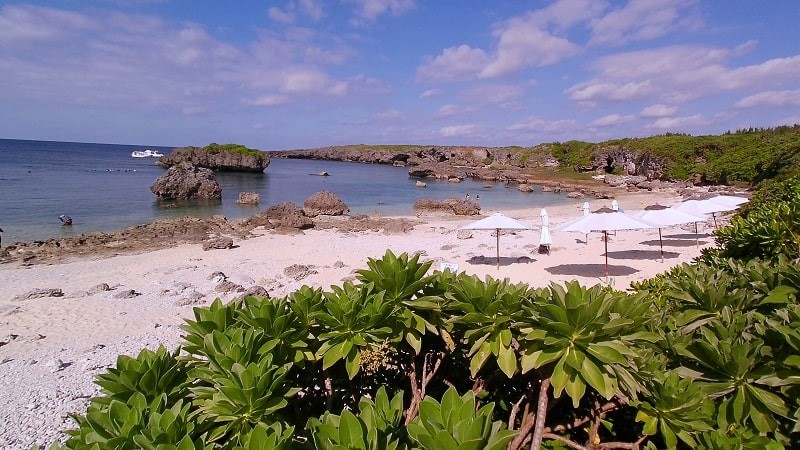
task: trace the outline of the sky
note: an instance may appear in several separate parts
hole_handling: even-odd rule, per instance
[[[0,138],[175,146],[236,143],[263,150],[297,149],[349,144],[475,145],[492,147],[582,140],[591,142],[672,133],[706,135],[752,127],[770,127],[800,123],[800,3],[796,0],[571,0],[542,1],[504,0],[234,0],[76,0],[13,2],[0,0]]]

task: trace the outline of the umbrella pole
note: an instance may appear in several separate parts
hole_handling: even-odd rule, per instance
[[[498,228],[497,230],[496,228],[497,246],[496,244],[497,266],[498,271],[499,269],[500,258],[499,251],[500,230],[500,229]]]
[[[714,224],[715,229],[717,229],[718,228],[715,216],[715,213],[712,213],[712,217]]]
[[[699,246],[699,238],[698,227],[698,223],[696,222],[694,222],[695,228],[696,242],[696,246]]]
[[[606,229],[602,232],[604,233],[605,253],[605,274],[608,282],[608,274],[609,276],[608,267],[608,254],[607,243],[608,239]]]
[[[664,260],[663,244],[661,228],[658,229],[659,233],[660,246],[661,256],[661,261],[663,264]]]

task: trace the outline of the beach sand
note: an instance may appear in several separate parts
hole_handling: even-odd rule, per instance
[[[554,242],[550,254],[538,254],[540,215],[539,207],[501,212],[530,226],[532,230],[500,234],[500,268],[495,265],[496,239],[491,231],[471,231],[472,237],[459,240],[459,228],[481,217],[428,216],[411,217],[417,224],[410,233],[344,232],[333,230],[306,230],[303,235],[283,235],[264,230],[255,238],[237,241],[233,249],[203,251],[199,243],[139,254],[126,254],[99,259],[83,258],[60,264],[0,267],[0,390],[3,394],[0,411],[0,448],[29,448],[32,444],[49,445],[65,429],[74,426],[67,414],[84,411],[89,397],[99,393],[92,379],[114,363],[118,354],[135,355],[142,347],[155,348],[161,343],[172,349],[179,343],[183,320],[192,317],[192,306],[208,304],[217,297],[227,301],[242,293],[217,291],[223,278],[242,287],[263,286],[273,298],[287,295],[304,284],[327,289],[355,277],[354,270],[366,268],[367,258],[380,258],[388,248],[397,254],[418,252],[438,270],[442,262],[458,264],[458,270],[481,277],[505,278],[538,287],[575,279],[587,286],[605,282],[623,290],[633,281],[646,279],[696,257],[704,246],[714,245],[710,224],[700,224],[699,246],[694,239],[694,225],[663,229],[665,260],[661,261],[657,229],[615,232],[608,241],[609,278],[605,277],[602,233],[585,234],[553,231],[561,224],[583,215],[578,206],[547,207]],[[681,200],[676,195],[661,193],[620,194],[617,199],[623,211],[634,211],[654,203],[670,205]],[[37,289],[62,289],[63,297],[19,298]],[[611,200],[590,200],[592,209],[610,205]],[[95,288],[105,282],[111,290]],[[496,212],[485,209],[483,217]]]

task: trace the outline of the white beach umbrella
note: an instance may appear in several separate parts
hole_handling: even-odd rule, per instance
[[[552,244],[552,238],[551,234],[549,230],[549,221],[548,214],[546,209],[542,208],[540,214],[542,222],[541,230],[540,235],[540,246],[546,246],[549,248]]]
[[[653,225],[658,228],[661,254],[661,260],[664,261],[663,242],[661,230],[663,228],[691,223],[704,222],[707,218],[705,215],[699,216],[682,211],[674,208],[670,208],[659,205],[654,205],[640,212],[633,215],[635,217]]]
[[[501,230],[529,230],[530,228],[519,222],[498,212],[490,216],[467,225],[460,229],[473,230],[495,230],[497,238],[497,267],[499,268],[500,255],[499,252],[499,242]]]
[[[674,208],[693,215],[699,216],[711,214],[716,229],[717,226],[715,214],[721,212],[733,211],[739,207],[744,201],[737,204],[733,204],[738,200],[733,201],[729,199],[714,200],[714,198],[708,198],[710,199],[698,200],[687,200],[672,207]],[[729,196],[716,196],[719,197],[731,197]]]
[[[718,196],[711,197],[707,199],[713,202],[731,206],[740,206],[745,203],[749,202],[749,199],[743,197],[726,195],[716,195]]]
[[[605,208],[585,216],[562,228],[561,231],[570,231],[586,233],[593,232],[602,232],[605,245],[605,273],[608,277],[608,231],[614,231],[644,229],[656,228],[650,224],[621,212]]]
[[[590,206],[588,202],[584,202],[582,207],[583,213],[584,216],[588,216],[590,213]]]

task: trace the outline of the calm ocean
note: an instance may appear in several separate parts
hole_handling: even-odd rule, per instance
[[[382,215],[411,215],[414,201],[423,197],[441,199],[468,194],[480,196],[481,207],[492,210],[517,207],[536,207],[575,202],[562,195],[537,193],[526,194],[500,183],[487,186],[483,182],[467,181],[456,183],[426,180],[427,189],[415,188],[415,179],[408,178],[407,169],[388,166],[324,161],[273,159],[264,174],[216,173],[223,191],[222,202],[207,203],[193,202],[179,208],[164,208],[156,199],[149,186],[166,170],[155,165],[156,158],[132,158],[130,152],[146,148],[140,146],[15,140],[0,139],[0,226],[3,230],[3,244],[103,231],[114,231],[164,218],[185,216],[204,217],[220,214],[232,219],[247,217],[271,205],[289,201],[301,205],[306,198],[322,189],[332,191],[342,198],[354,214],[377,212]],[[260,207],[236,205],[239,192],[259,192],[261,199]],[[73,217],[73,227],[62,226],[58,218],[61,213]],[[173,148],[148,146],[168,154]],[[329,172],[330,177],[310,176],[323,171]]]

